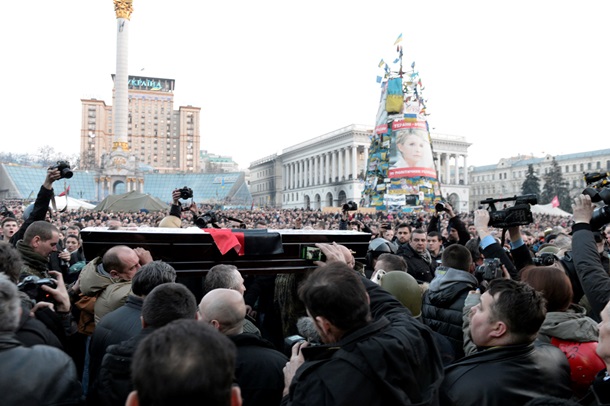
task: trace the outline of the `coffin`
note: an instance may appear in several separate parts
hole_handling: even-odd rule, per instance
[[[242,274],[268,274],[304,272],[317,266],[311,261],[299,258],[302,245],[337,242],[352,250],[357,261],[364,262],[371,234],[352,231],[328,230],[283,230],[261,229],[246,230],[242,229],[222,230],[220,237],[217,230],[203,230],[195,227],[182,229],[162,228],[133,228],[117,230],[109,230],[105,227],[88,227],[81,231],[85,256],[89,260],[101,255],[113,245],[126,245],[133,248],[141,247],[150,251],[154,259],[165,261],[175,268],[179,276],[203,276],[207,270],[217,264],[231,264],[236,266]],[[222,255],[221,249],[227,250],[227,238],[232,241],[232,236],[226,233],[238,235],[243,255],[239,255],[235,249],[230,249]]]

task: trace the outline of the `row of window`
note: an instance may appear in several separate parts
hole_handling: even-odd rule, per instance
[[[601,161],[594,162],[596,163],[590,162],[586,163],[574,164],[571,167],[572,170],[570,172],[570,165],[566,165],[563,167],[559,166],[559,168],[562,173],[570,173],[596,170],[597,171],[601,170]],[[490,174],[480,175],[474,176],[474,181],[478,182],[491,181],[496,180],[495,172]],[[514,179],[526,178],[528,172],[525,170],[523,171],[517,171],[512,173]],[[502,172],[498,174],[498,180],[504,180],[508,179],[508,172]],[[540,176],[540,168],[534,168],[534,172],[536,176]],[[548,166],[543,169],[545,174],[549,173],[552,167]],[[610,170],[610,160],[606,161],[606,166],[605,170]]]

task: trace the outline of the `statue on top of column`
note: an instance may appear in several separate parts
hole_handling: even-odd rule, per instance
[[[422,96],[423,86],[413,61],[410,71],[404,73],[402,63],[402,46],[397,46],[398,57],[393,61],[397,70],[393,70],[382,60],[379,64],[385,71],[384,77],[378,76],[377,80],[382,86],[379,108],[368,154],[368,163],[365,169],[365,182],[361,206],[372,207],[381,210],[410,212],[420,210],[427,210],[433,206],[435,202],[441,199],[440,185],[434,160],[425,104],[426,100]],[[402,39],[402,33],[394,44],[397,45]]]
[[[133,5],[132,7],[133,0],[113,0],[114,6],[115,8],[116,18],[123,18],[129,20],[132,12],[133,12]]]

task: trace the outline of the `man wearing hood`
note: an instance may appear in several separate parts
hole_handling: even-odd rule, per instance
[[[431,282],[428,289],[424,294],[422,308],[422,321],[433,330],[448,338],[454,350],[456,360],[464,357],[463,344],[462,313],[464,302],[470,290],[475,290],[478,286],[478,281],[471,271],[472,258],[469,249],[459,244],[454,244],[444,248],[441,265],[436,270],[436,276]]]

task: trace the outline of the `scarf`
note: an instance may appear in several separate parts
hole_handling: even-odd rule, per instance
[[[48,277],[48,259],[37,253],[28,245],[23,242],[23,239],[17,242],[16,248],[20,253],[22,259],[27,267],[36,272],[35,275],[41,277]]]

